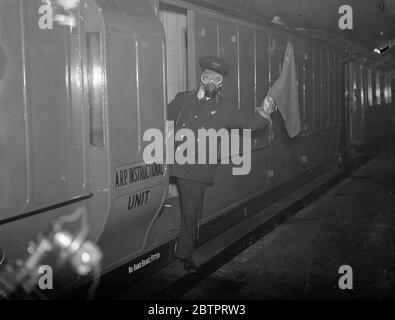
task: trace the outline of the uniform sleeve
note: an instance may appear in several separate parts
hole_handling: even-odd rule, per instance
[[[178,93],[175,98],[168,104],[167,109],[167,119],[170,121],[174,121],[175,123],[177,119],[180,112],[181,112],[183,97],[181,93]]]
[[[260,114],[256,112],[252,115],[243,112],[236,108],[231,108],[228,113],[227,120],[227,124],[228,128],[250,129],[254,131],[255,130],[261,130],[265,128],[270,122]]]

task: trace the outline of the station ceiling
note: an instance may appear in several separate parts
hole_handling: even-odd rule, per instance
[[[210,7],[223,8],[227,10],[238,12],[269,21],[277,16],[281,16],[281,21],[291,28],[305,28],[322,30],[351,40],[372,50],[377,47],[384,45],[388,41],[395,40],[395,0],[186,0],[196,4]],[[353,10],[353,30],[340,30],[338,23],[341,14],[339,14],[339,7],[346,4],[351,6]],[[395,62],[395,45],[382,54],[383,59],[393,59]]]

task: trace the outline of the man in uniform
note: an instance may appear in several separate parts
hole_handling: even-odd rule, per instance
[[[223,85],[223,77],[229,73],[229,66],[222,58],[206,56],[201,58],[199,63],[202,69],[199,89],[189,92],[179,93],[168,106],[168,120],[174,121],[175,132],[181,129],[191,129],[197,138],[198,129],[214,129],[217,133],[219,129],[235,128],[257,130],[264,129],[270,121],[270,114],[274,108],[274,102],[269,96],[265,99],[263,104],[255,115],[249,115],[242,112],[221,98],[220,92]],[[180,196],[181,214],[180,236],[175,254],[183,265],[185,270],[193,273],[197,271],[192,258],[193,251],[203,204],[205,188],[215,182],[216,164],[175,164],[170,167],[170,175],[176,179]]]

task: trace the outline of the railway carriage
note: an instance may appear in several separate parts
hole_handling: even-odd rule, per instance
[[[390,114],[394,109],[391,91],[391,78],[388,66],[380,64],[375,55],[347,41],[316,31],[291,29],[266,23],[244,15],[242,11],[229,10],[223,0],[214,5],[207,1],[83,0],[78,9],[72,12],[76,20],[75,25],[66,26],[54,23],[52,29],[41,29],[39,24],[41,0],[2,0],[0,4],[0,252],[7,260],[24,255],[26,244],[58,217],[70,213],[81,205],[86,205],[89,214],[90,237],[99,244],[104,254],[103,273],[119,268],[132,281],[170,262],[178,234],[179,222],[179,207],[177,199],[168,195],[169,178],[166,163],[144,163],[143,152],[148,142],[142,140],[145,130],[155,128],[164,132],[168,102],[180,91],[195,89],[198,83],[199,57],[206,55],[220,56],[230,63],[231,69],[222,94],[236,106],[247,113],[254,113],[281,72],[287,40],[295,45],[300,110],[302,121],[302,132],[293,139],[288,138],[280,114],[274,114],[274,125],[268,130],[253,135],[251,173],[245,176],[233,176],[230,165],[219,165],[215,185],[207,189],[198,243],[204,242],[325,171],[328,163],[335,163],[341,154],[356,146],[365,145],[386,134],[391,127]]]

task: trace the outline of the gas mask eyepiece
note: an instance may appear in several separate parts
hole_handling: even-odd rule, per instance
[[[223,77],[221,74],[211,71],[204,71],[201,76],[201,88],[204,92],[206,97],[211,98],[215,98],[219,93],[222,86]]]

